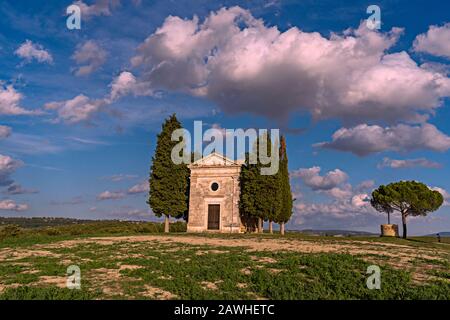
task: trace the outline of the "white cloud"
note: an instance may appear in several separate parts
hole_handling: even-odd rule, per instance
[[[137,175],[125,174],[116,174],[110,176],[102,177],[103,180],[109,180],[113,182],[120,182],[126,180],[134,179],[137,178]]]
[[[373,188],[375,184],[375,181],[373,180],[366,180],[357,185],[357,190],[363,191],[366,190],[369,190]]]
[[[20,92],[16,91],[14,87],[11,85],[4,86],[0,81],[0,115],[36,115],[42,113],[39,111],[33,111],[24,109],[20,106],[20,102],[23,98],[23,96]]]
[[[417,126],[412,126],[401,124],[395,126],[383,128],[377,125],[372,125],[362,124],[352,128],[341,128],[333,134],[331,142],[324,142],[315,144],[316,147],[327,148],[343,151],[351,152],[360,156],[365,156],[374,153],[385,151],[390,151],[405,152],[417,150],[447,151],[450,147],[450,137],[441,132],[433,125],[427,123]]]
[[[80,0],[72,3],[79,6],[82,14],[82,18],[89,20],[93,17],[100,16],[111,16],[113,10],[121,5],[121,0],[96,0],[90,5],[86,4],[84,1]],[[132,0],[133,5],[138,6],[141,4],[142,0]]]
[[[97,200],[114,200],[121,199],[125,197],[125,193],[121,192],[118,192],[104,191],[97,196]]]
[[[148,193],[149,189],[149,185],[148,181],[144,181],[140,183],[131,187],[128,191],[129,194]]]
[[[0,139],[4,139],[9,137],[11,135],[11,131],[12,131],[10,127],[6,126],[0,125]]]
[[[120,97],[132,94],[136,96],[147,96],[152,94],[152,90],[142,82],[138,82],[136,78],[132,73],[127,71],[123,71],[115,78],[113,80],[110,86],[111,89],[109,97],[109,101],[113,102],[120,98]]]
[[[403,30],[395,27],[390,32],[384,33],[369,30],[363,22],[357,30],[349,29],[340,35],[334,34],[327,38],[316,32],[304,32],[295,27],[281,33],[276,26],[266,27],[262,20],[254,18],[249,11],[238,6],[213,12],[201,23],[196,15],[192,20],[169,16],[160,27],[141,44],[131,61],[133,66],[143,71],[139,81],[145,81],[153,90],[162,89],[186,92],[212,100],[228,113],[250,112],[278,119],[286,119],[291,112],[305,110],[310,112],[316,119],[337,118],[357,122],[372,120],[383,120],[394,122],[399,120],[422,121],[442,104],[442,99],[450,95],[450,80],[443,74],[418,66],[406,52],[386,53],[397,41]]]
[[[96,16],[109,16],[112,14],[111,10],[120,5],[120,0],[96,0],[91,6],[82,1],[76,1],[72,4],[79,6],[81,10],[82,18],[88,20]]]
[[[379,222],[383,221],[384,216],[371,207],[368,194],[357,194],[348,199],[338,199],[329,203],[310,203],[302,202],[294,204],[294,211],[292,223],[296,225],[311,226],[318,228],[330,228],[335,229],[342,228],[347,229],[351,228],[373,226],[375,221]]]
[[[92,73],[98,69],[106,62],[107,52],[102,48],[93,40],[87,40],[83,45],[78,45],[76,50],[72,57],[76,62],[80,66],[76,68],[75,75],[78,76],[84,76],[88,75]]]
[[[291,173],[291,177],[296,178],[301,178],[306,185],[314,190],[330,190],[336,187],[344,182],[348,179],[348,175],[340,169],[336,169],[332,171],[327,172],[324,176],[320,176],[321,168],[316,166],[309,168],[303,168],[296,170]],[[339,192],[336,189],[335,192]]]
[[[346,199],[350,198],[353,194],[353,189],[351,185],[347,183],[338,187],[334,187],[330,189],[326,190],[321,190],[320,192],[324,193],[336,199]]]
[[[88,145],[108,145],[108,143],[103,141],[90,139],[83,138],[77,137],[67,137],[67,139],[81,144]]]
[[[44,105],[45,109],[50,110],[56,110],[58,114],[58,119],[68,123],[75,123],[90,120],[94,114],[96,114],[100,109],[106,105],[106,102],[103,100],[93,100],[86,96],[81,94],[71,99],[65,101],[51,102]]]
[[[413,45],[413,49],[417,52],[424,52],[436,56],[450,58],[450,23],[447,23],[442,26],[438,26],[434,25],[430,26],[427,32],[423,34],[418,35],[415,40]]]
[[[60,152],[65,149],[67,144],[63,145],[55,141],[55,136],[50,137],[43,135],[38,135],[18,133],[13,133],[11,137],[7,139],[2,142],[2,147],[9,152],[7,153],[22,154],[34,155],[41,154],[51,154]]]
[[[384,158],[382,162],[377,166],[380,168],[387,167],[396,169],[403,168],[412,168],[416,167],[433,168],[441,168],[442,166],[441,164],[424,158],[410,159],[396,159]]]
[[[24,211],[29,209],[29,206],[26,204],[17,204],[15,201],[7,199],[5,200],[0,200],[0,210],[15,211]]]
[[[351,200],[352,206],[359,208],[364,207],[370,204],[370,198],[368,194],[357,194],[353,196]]]
[[[315,203],[302,199],[294,204],[294,212],[292,220],[293,225],[306,227],[334,229],[350,229],[363,227],[365,228],[382,222],[384,218],[383,214],[378,213],[370,204],[370,196],[366,190],[373,187],[373,181],[362,181],[354,190],[351,185],[347,183],[341,186],[333,188],[329,190],[317,190],[317,192],[326,194],[333,199],[329,202]]]
[[[34,59],[41,63],[46,63],[53,64],[53,59],[52,55],[39,44],[36,44],[29,40],[26,40],[15,52],[16,55],[24,59],[27,63],[32,61]]]
[[[125,71],[115,77],[110,85],[110,93],[101,99],[92,99],[83,94],[81,94],[71,99],[63,101],[55,101],[44,104],[44,108],[48,110],[54,110],[58,113],[58,117],[56,121],[63,121],[67,123],[78,123],[92,120],[93,117],[102,110],[123,96],[131,93],[136,96],[145,95],[149,95],[152,93],[141,83],[137,83],[136,79],[132,73]]]
[[[16,171],[19,167],[23,166],[23,162],[18,160],[16,160],[8,156],[2,155],[0,153],[0,186],[7,186],[13,183],[13,181],[10,177],[10,175]]]
[[[441,193],[444,199],[444,201],[443,205],[445,206],[449,206],[450,204],[450,193],[446,190],[442,188],[438,187],[430,187],[431,190],[437,191]]]

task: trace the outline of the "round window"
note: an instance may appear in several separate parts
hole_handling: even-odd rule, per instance
[[[219,187],[218,183],[214,182],[211,184],[211,189],[212,191],[216,191],[220,188]]]

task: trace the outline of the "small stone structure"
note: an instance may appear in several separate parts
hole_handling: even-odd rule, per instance
[[[207,232],[238,233],[246,230],[241,220],[238,205],[240,192],[239,177],[243,161],[233,161],[217,153],[211,153],[211,154],[190,164],[189,168],[191,172],[190,177],[190,188],[189,211],[187,228],[187,232]]]
[[[399,235],[398,229],[398,225],[394,224],[384,224],[382,225],[381,226],[381,236],[394,237],[398,237]]]

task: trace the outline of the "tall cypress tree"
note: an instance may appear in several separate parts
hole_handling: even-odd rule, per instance
[[[182,128],[181,124],[177,119],[175,114],[165,120],[160,133],[157,137],[157,144],[154,156],[152,158],[152,162],[149,183],[150,187],[148,203],[157,217],[165,216],[165,232],[169,232],[169,217],[180,218],[187,218],[188,206],[189,178],[189,170],[186,164],[174,164],[171,158],[171,152],[175,145],[179,143],[178,141],[172,141],[171,136],[173,131]]]
[[[276,216],[275,221],[280,224],[280,232],[283,236],[285,232],[285,224],[290,218],[292,214],[293,205],[293,201],[291,189],[290,184],[288,166],[288,160],[286,148],[286,144],[285,137],[281,135],[280,144],[280,166],[279,171],[280,189],[281,205],[280,210]]]
[[[239,180],[240,184],[240,200],[239,202],[240,214],[242,218],[246,223],[248,229],[253,229],[254,225],[253,224],[255,219],[259,218],[258,215],[259,215],[257,201],[259,200],[254,196],[259,194],[259,186],[257,182],[257,178],[259,173],[259,168],[258,164],[249,164],[250,153],[246,153],[245,164],[242,166]]]

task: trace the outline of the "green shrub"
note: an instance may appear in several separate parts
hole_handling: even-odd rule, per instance
[[[0,300],[90,300],[95,298],[98,294],[85,291],[86,290],[72,290],[65,288],[59,288],[49,287],[45,288],[41,287],[20,286],[16,288],[7,288],[0,296]]]
[[[61,235],[61,231],[56,228],[47,228],[42,231],[47,235],[52,236],[54,236]]]
[[[19,236],[22,232],[22,230],[19,226],[15,225],[5,225],[7,226],[0,227],[0,239],[3,239],[11,237],[15,237]]]
[[[178,221],[176,222],[171,224],[170,227],[170,232],[186,232],[187,230],[187,226],[186,222]],[[161,232],[163,231],[163,226],[164,225],[160,224],[161,227],[161,231],[158,232]]]
[[[94,222],[85,223],[64,225],[48,227],[41,227],[30,229],[23,229],[15,225],[7,225],[0,227],[0,240],[10,239],[10,241],[14,241],[14,239],[24,239],[48,238],[70,236],[94,236],[117,235],[163,233],[164,227],[162,223],[150,222],[107,221],[92,221]],[[187,227],[185,221],[178,221],[171,224],[170,229],[171,232],[186,232]]]

